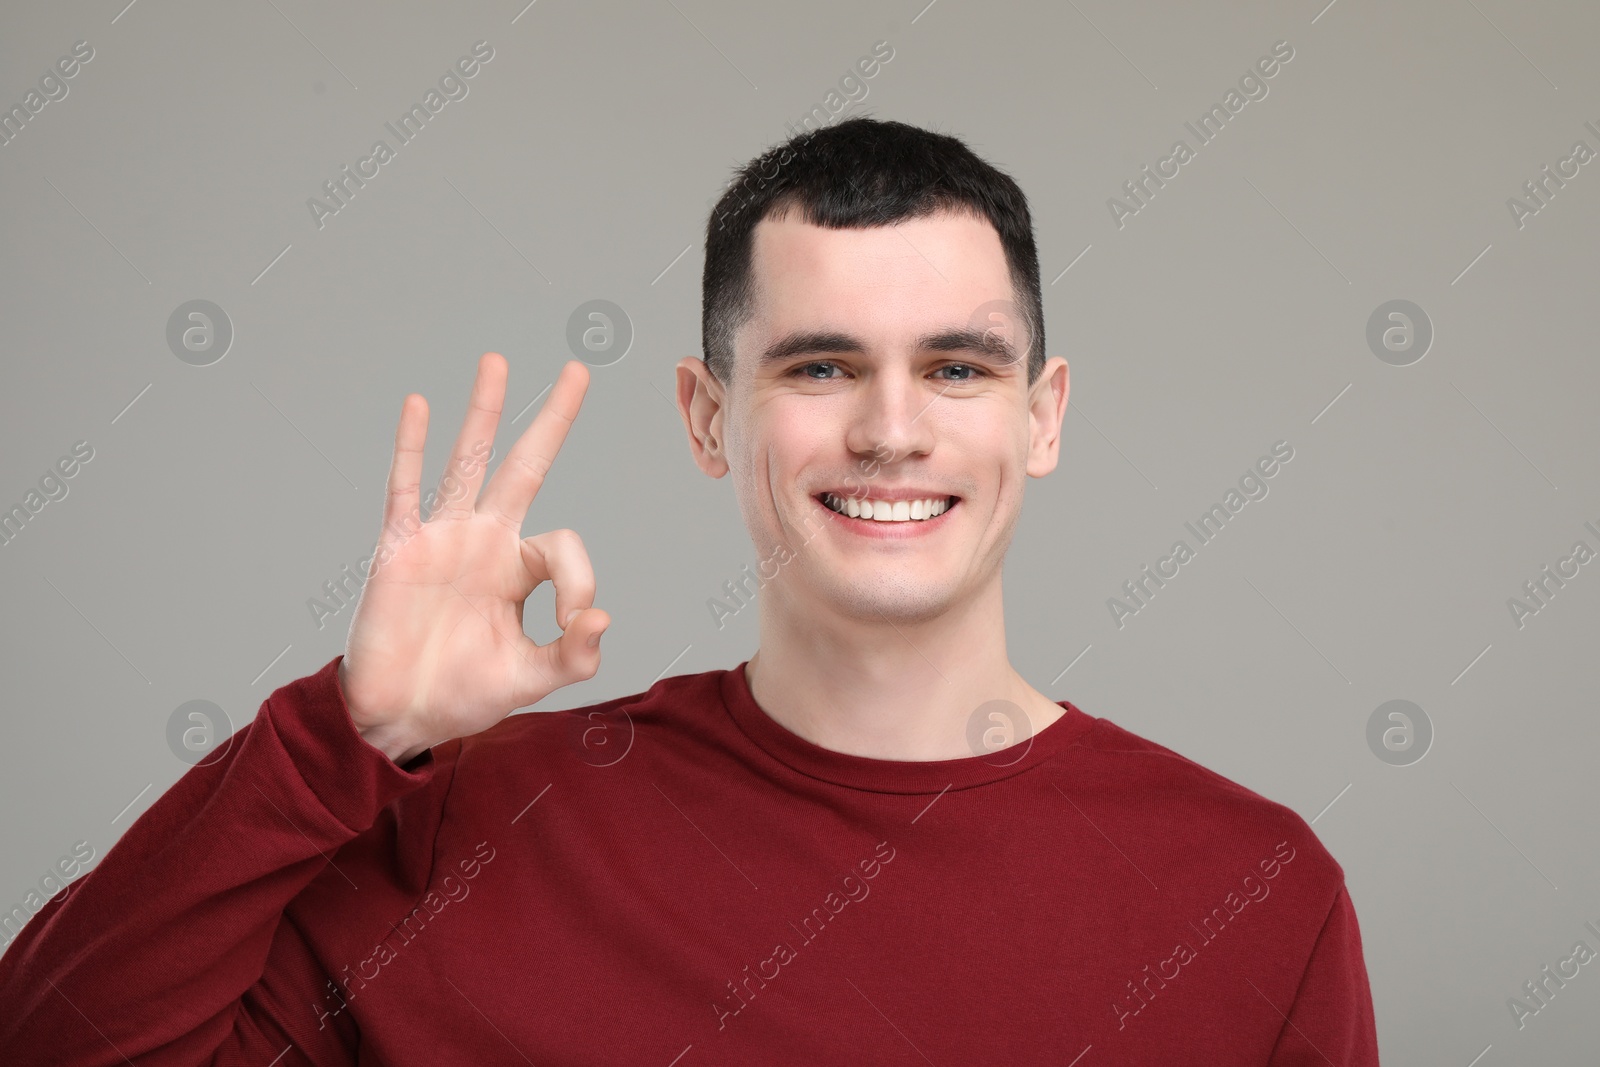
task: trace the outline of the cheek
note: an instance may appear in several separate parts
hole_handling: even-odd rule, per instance
[[[781,454],[765,427],[746,425],[735,427],[725,424],[726,440],[724,444],[724,453],[738,506],[747,526],[753,529],[765,529],[771,526],[775,500],[785,475],[778,466]]]
[[[1026,473],[1032,441],[1030,429],[1031,423],[1026,419],[1013,424],[1009,429],[1003,442],[997,442],[997,454],[1005,455],[1006,479],[1019,492],[1027,477]]]
[[[820,470],[842,470],[850,465],[850,459],[842,453],[842,433],[830,429],[833,424],[827,416],[814,410],[803,410],[796,405],[774,405],[741,430],[741,461],[751,469],[751,477],[780,489],[793,490],[797,482],[805,483]]]
[[[1030,439],[1025,425],[1019,430],[1011,420],[997,421],[954,421],[940,426],[936,454],[943,452],[946,463],[952,463],[977,482],[973,489],[981,495],[984,490],[1004,489],[1006,485],[1024,476]]]

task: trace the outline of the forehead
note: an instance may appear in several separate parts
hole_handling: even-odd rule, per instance
[[[884,226],[836,229],[812,225],[792,209],[782,220],[762,219],[753,230],[752,267],[755,295],[751,324],[760,335],[827,322],[855,328],[874,327],[889,337],[900,330],[922,331],[935,318],[943,322],[964,322],[985,302],[1012,298],[1010,277],[999,235],[987,219],[965,213],[941,212]]]

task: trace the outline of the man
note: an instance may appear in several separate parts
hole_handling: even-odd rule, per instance
[[[1032,222],[1020,188],[956,139],[893,122],[854,119],[802,135],[748,164],[710,217],[704,270],[704,356],[677,364],[677,397],[696,464],[714,478],[728,473],[761,560],[760,651],[736,668],[662,679],[645,692],[562,713],[506,716],[598,671],[605,613],[580,538],[569,530],[521,538],[522,522],[580,408],[588,372],[568,362],[539,414],[488,479],[482,463],[502,411],[507,363],[485,354],[432,517],[416,522],[427,409],[420,395],[403,402],[377,555],[341,658],[275,691],[219,759],[193,768],[140,818],[90,875],[45,907],[0,962],[0,1058],[9,1063],[268,1064],[1377,1064],[1374,1023],[1358,928],[1341,869],[1295,813],[1107,721],[1037,692],[1008,664],[1000,568],[1022,505],[1024,480],[1054,469],[1069,387],[1066,361],[1046,358]],[[522,635],[522,601],[543,580],[554,582],[561,637],[541,647]]]

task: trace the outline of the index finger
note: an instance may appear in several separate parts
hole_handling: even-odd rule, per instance
[[[577,416],[586,392],[589,376],[586,366],[581,361],[571,360],[566,363],[533,421],[513,445],[479,497],[477,510],[495,515],[518,531],[527,512]]]

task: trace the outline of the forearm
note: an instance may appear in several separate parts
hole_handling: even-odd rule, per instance
[[[0,1061],[84,1064],[138,1059],[141,1064],[193,1062],[228,1040],[246,993],[259,981],[285,908],[343,845],[371,826],[386,803],[432,779],[432,755],[406,770],[364,746],[343,708],[330,666],[275,692],[217,762],[191,769],[143,814],[95,868],[39,913],[0,959]]]

